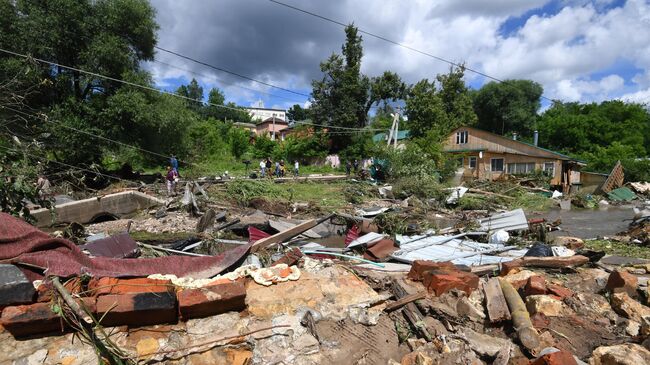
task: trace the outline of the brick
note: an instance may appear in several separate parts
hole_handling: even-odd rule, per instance
[[[423,283],[429,292],[433,292],[438,296],[453,289],[461,290],[469,294],[478,288],[479,277],[474,274],[460,271],[425,271],[424,276]]]
[[[274,266],[280,264],[285,264],[289,266],[296,265],[298,262],[303,256],[302,251],[298,248],[296,247],[288,251],[279,259],[274,262],[273,262],[271,266]]]
[[[52,311],[49,303],[34,303],[36,304],[13,306],[7,307],[2,311],[1,322],[3,327],[16,337],[23,337],[38,334],[58,332],[62,332],[63,328],[63,322],[60,316],[56,314]]]
[[[437,271],[457,271],[457,268],[450,261],[444,262],[436,262],[425,260],[415,260],[412,265],[407,277],[414,281],[422,281],[424,277],[424,272],[434,270]]]
[[[638,297],[637,288],[638,284],[638,280],[636,276],[626,271],[619,270],[615,270],[610,274],[606,285],[606,289],[610,292],[614,293],[625,292],[631,297],[635,298]]]
[[[524,288],[524,292],[526,296],[531,295],[541,295],[546,294],[547,291],[545,278],[541,276],[531,276],[528,280]]]
[[[246,296],[246,290],[244,285],[240,281],[207,286],[202,288],[181,290],[177,294],[179,309],[182,318],[185,320],[192,318],[200,318],[232,311],[240,311],[246,308],[245,300]]]
[[[102,295],[97,298],[96,309],[98,319],[103,317],[102,324],[106,326],[129,325],[148,325],[175,322],[177,321],[176,296],[174,292],[164,291],[165,292],[130,293]]]
[[[531,361],[531,365],[577,365],[577,362],[575,358],[570,352],[564,351],[559,351],[547,354],[546,354],[533,361]]]
[[[558,297],[562,300],[568,297],[572,297],[575,293],[571,290],[562,286],[554,284],[548,284],[547,287],[548,293]]]
[[[526,298],[526,305],[528,312],[532,315],[538,313],[543,313],[547,317],[551,317],[560,316],[566,312],[564,309],[564,305],[562,301],[556,299],[546,295],[531,295]]]
[[[114,294],[141,293],[156,293],[173,292],[175,289],[170,280],[164,280],[144,278],[122,279],[107,277],[96,279],[92,278],[88,285],[88,289],[91,294],[95,296]]]
[[[12,305],[32,303],[34,299],[35,290],[32,284],[16,266],[7,264],[0,264],[0,308]]]

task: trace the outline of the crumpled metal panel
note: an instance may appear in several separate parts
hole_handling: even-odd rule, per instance
[[[480,227],[477,231],[491,232],[499,230],[513,231],[520,230],[525,230],[529,229],[528,222],[523,209],[518,209],[498,214],[485,218],[479,220]]]
[[[496,244],[491,244],[481,243],[466,239],[462,235],[452,236],[431,236],[420,239],[417,239],[424,236],[405,236],[397,235],[397,240],[401,249],[390,256],[399,261],[411,263],[416,260],[428,260],[436,262],[451,261],[453,264],[471,266],[489,264],[511,261],[514,257],[504,257],[493,255],[493,253],[510,250],[516,246],[507,246]]]
[[[137,244],[128,233],[122,233],[101,239],[95,240],[79,247],[87,251],[93,256],[100,257],[123,258],[133,258],[139,256],[140,251],[139,250]]]

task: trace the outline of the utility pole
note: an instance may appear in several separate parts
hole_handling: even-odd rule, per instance
[[[394,146],[397,147],[398,138],[399,124],[399,118],[400,116],[399,111],[398,109],[395,113],[391,114],[393,116],[393,120],[391,128],[389,134],[387,144],[389,147],[391,144],[391,142],[394,138]]]
[[[273,120],[272,127],[273,131],[272,132],[272,139],[274,142],[276,138],[275,125],[276,125],[275,122],[276,113],[273,113],[272,116]]]

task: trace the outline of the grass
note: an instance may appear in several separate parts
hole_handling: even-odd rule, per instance
[[[542,194],[524,192],[516,196],[516,199],[510,202],[507,202],[508,208],[513,209],[522,208],[527,211],[543,211],[548,210],[554,206],[555,202],[551,199],[542,195]]]
[[[159,233],[155,233],[144,231],[131,231],[130,235],[134,240],[142,242],[172,242],[187,239],[194,236],[192,232],[177,232]]]
[[[598,251],[603,251],[608,254],[615,255],[638,258],[650,259],[650,247],[641,246],[631,243],[626,243],[608,240],[587,240],[585,242],[586,248]]]

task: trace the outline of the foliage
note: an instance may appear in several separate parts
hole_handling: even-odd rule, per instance
[[[401,198],[405,198],[413,195],[421,199],[433,199],[437,201],[440,201],[448,195],[444,190],[443,186],[439,183],[437,178],[433,176],[429,176],[416,178],[406,176],[399,178],[392,182],[393,190],[395,195]]]
[[[461,126],[471,126],[477,123],[477,117],[473,109],[472,100],[470,96],[469,91],[463,80],[465,68],[463,64],[458,67],[451,67],[447,74],[439,74],[436,78],[440,85],[439,95],[444,107],[447,118],[447,125],[442,127],[442,131],[445,135],[452,130]]]
[[[309,118],[310,113],[310,109],[306,109],[302,108],[299,104],[295,104],[287,110],[286,114],[289,121],[303,121]]]
[[[495,203],[492,198],[481,197],[471,196],[465,195],[458,200],[458,209],[463,210],[491,210]]]
[[[253,148],[253,157],[260,158],[264,159],[268,157],[274,157],[277,144],[276,142],[272,141],[269,137],[265,136],[257,136],[254,143]]]
[[[289,135],[276,149],[276,155],[288,161],[300,160],[304,162],[326,157],[328,150],[327,135],[321,131],[317,131],[312,133],[308,129],[307,133],[299,135]]]
[[[245,153],[246,153],[249,147],[250,133],[249,131],[242,129],[232,127],[234,128],[230,128],[229,135],[229,139],[230,151],[235,158],[240,158]]]
[[[445,111],[442,100],[436,92],[436,87],[434,82],[429,82],[428,79],[424,79],[410,87],[408,97],[406,100],[406,114],[408,118],[411,136],[415,138],[421,137],[434,128],[443,129],[439,127],[449,124]]]
[[[36,185],[38,171],[37,166],[31,158],[26,154],[32,154],[36,146],[24,146],[21,144],[12,144],[7,140],[3,140],[0,136],[0,211],[16,216],[22,216],[29,221],[34,221],[26,204],[28,202],[45,207],[50,208],[52,203],[50,200],[40,197]]]
[[[251,199],[261,197],[268,199],[272,199],[283,198],[287,199],[289,196],[288,192],[272,182],[267,180],[253,180],[249,181],[241,180],[235,180],[227,184],[226,190],[229,197],[244,206],[247,206]]]
[[[377,77],[370,78],[360,73],[363,52],[362,38],[358,33],[358,29],[352,25],[345,27],[346,41],[342,47],[342,54],[333,54],[325,61],[319,65],[323,76],[320,80],[313,80],[312,85],[313,89],[312,93],[313,103],[311,107],[313,120],[318,124],[338,127],[357,128],[363,127],[367,124],[368,112],[373,104],[388,100],[397,100],[403,98],[406,88],[397,74],[388,71]],[[350,135],[343,134],[332,137],[331,149],[337,152],[348,146],[352,138]],[[333,131],[338,129],[332,127]]]
[[[225,96],[222,91],[216,88],[212,88],[209,93],[208,98],[208,103],[202,108],[201,113],[205,118],[212,118],[217,120],[244,123],[251,123],[251,118],[246,109],[242,108],[231,102],[225,104]]]
[[[484,85],[472,94],[474,109],[478,118],[477,128],[503,135],[507,133],[517,133],[522,136],[531,136],[537,117],[537,112],[541,106],[540,99],[544,91],[540,84],[530,80],[506,80],[502,82],[490,82]]]
[[[380,232],[390,235],[403,234],[407,233],[408,229],[408,224],[407,219],[396,214],[387,213],[383,213],[376,216],[373,221],[379,228]]]
[[[650,247],[643,246],[627,243],[629,242],[622,242],[606,240],[585,240],[585,248],[598,251],[603,251],[611,255],[618,255],[630,257],[650,259]]]
[[[193,100],[185,100],[186,104],[193,110],[197,112],[201,110],[203,106],[202,102],[204,94],[203,89],[198,83],[196,79],[192,78],[191,82],[187,85],[181,85],[176,91],[177,94],[184,97]]]

